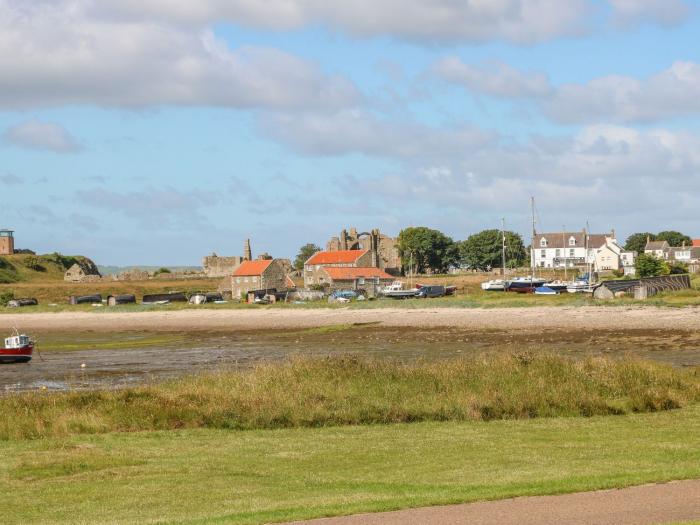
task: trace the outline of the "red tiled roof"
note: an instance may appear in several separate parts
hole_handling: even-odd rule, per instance
[[[345,263],[353,263],[357,261],[357,259],[368,252],[368,250],[342,250],[338,251],[324,251],[318,252],[310,257],[305,264],[314,265],[334,264]]]
[[[272,260],[257,260],[255,261],[245,261],[233,272],[233,276],[257,276],[262,274],[269,266],[272,262]]]
[[[693,239],[692,242],[692,247],[700,247],[700,239]]]
[[[395,278],[378,268],[372,267],[324,267],[324,269],[331,279],[336,280],[352,280],[358,278],[374,278],[378,277],[381,279],[391,279]]]

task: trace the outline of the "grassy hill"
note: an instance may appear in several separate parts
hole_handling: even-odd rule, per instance
[[[9,255],[0,257],[0,283],[12,283],[38,281],[51,281],[62,280],[67,269],[77,262],[81,262],[94,265],[92,261],[86,257],[80,256],[70,256],[54,253],[43,255],[21,254]]]

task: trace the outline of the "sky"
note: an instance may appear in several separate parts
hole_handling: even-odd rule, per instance
[[[700,238],[697,216],[700,201],[700,2],[688,0],[419,0],[0,0],[0,227],[14,228],[17,248],[86,255],[103,265],[194,265],[206,254],[241,255],[245,238],[250,238],[254,252],[292,258],[307,241],[322,245],[343,228],[378,229],[393,236],[406,226],[429,226],[458,239],[501,224],[528,237],[530,229],[530,196],[535,196],[538,231],[579,230],[587,225],[595,232],[614,230],[621,241],[632,232],[676,229]]]

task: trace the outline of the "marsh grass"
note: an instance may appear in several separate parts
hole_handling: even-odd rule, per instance
[[[131,389],[58,393],[36,392],[7,396],[0,399],[0,440],[35,438],[124,431],[163,430],[186,428],[255,429],[401,423],[424,421],[465,421],[572,416],[614,415],[675,409],[700,400],[700,379],[697,369],[683,370],[645,361],[597,358],[575,361],[552,355],[521,354],[474,359],[403,363],[354,357],[294,358],[286,362],[261,364],[251,369],[204,374]]]

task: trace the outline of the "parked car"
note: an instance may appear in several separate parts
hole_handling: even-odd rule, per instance
[[[417,290],[416,295],[417,298],[430,298],[441,297],[446,295],[446,291],[444,286],[438,285],[429,285],[427,286],[422,286]]]

